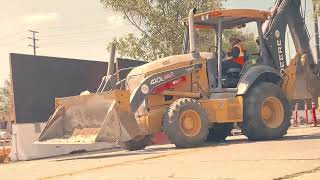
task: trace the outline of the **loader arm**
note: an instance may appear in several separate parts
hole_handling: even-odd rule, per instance
[[[135,112],[140,106],[146,98],[147,96],[153,92],[155,88],[161,85],[179,78],[182,76],[192,73],[202,68],[202,64],[200,63],[175,69],[158,73],[157,74],[153,74],[144,79],[142,83],[133,91],[130,102],[132,111]]]
[[[320,95],[320,82],[319,71],[320,67],[316,63],[313,56],[310,44],[310,37],[305,23],[305,19],[301,13],[301,0],[277,0],[272,10],[272,14],[269,20],[266,21],[263,25],[263,44],[262,46],[264,63],[273,67],[279,71],[283,78],[282,88],[286,93],[289,99],[302,99],[316,97]],[[297,54],[295,58],[291,60],[289,65],[287,65],[289,61],[286,56],[286,51],[285,47],[286,41],[286,31],[287,27],[289,28],[294,44],[295,49]]]

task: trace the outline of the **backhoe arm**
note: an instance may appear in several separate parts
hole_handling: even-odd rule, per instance
[[[302,15],[301,10],[301,0],[277,0],[274,7],[272,9],[272,17],[263,24],[263,36],[266,50],[265,51],[267,59],[264,59],[265,63],[270,65],[279,70],[280,73],[283,77],[282,87],[289,99],[299,99],[314,98],[320,96],[320,86],[319,67],[314,60],[310,44],[310,37],[305,23],[305,19]],[[296,57],[289,61],[286,56],[285,41],[287,27],[289,28],[293,41],[296,52]]]

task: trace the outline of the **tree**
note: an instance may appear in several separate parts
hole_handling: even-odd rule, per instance
[[[137,36],[131,32],[124,37],[116,38],[107,46],[109,50],[113,42],[116,45],[118,53],[122,56],[143,60],[150,61],[166,56],[180,54],[183,46],[184,27],[180,20],[188,16],[189,10],[195,7],[201,12],[222,8],[222,3],[226,0],[142,0],[100,0],[104,7],[113,9],[114,11],[122,14],[126,20],[130,22],[141,34]],[[245,38],[245,45],[249,53],[257,51],[254,34],[243,33],[238,30],[226,30],[225,33],[224,44],[224,48],[231,49],[227,46],[229,37],[234,36]],[[200,51],[208,51],[214,44],[214,34],[210,31],[195,32],[196,44]]]
[[[0,112],[9,112],[11,103],[10,100],[10,84],[9,80],[6,80],[5,83],[4,87],[1,87],[0,90]]]
[[[218,9],[222,8],[222,2],[226,0],[149,0],[100,0],[104,7],[108,8],[112,8],[113,11],[120,13],[141,33],[138,37],[132,33],[120,38],[115,38],[112,43],[115,43],[118,51],[121,56],[125,56],[133,58],[151,61],[161,57],[178,54],[181,52],[183,41],[183,35],[184,27],[180,20],[188,15],[189,10],[195,7],[201,12],[207,11],[213,9]]]
[[[313,2],[316,8],[317,13],[320,14],[320,10],[319,12],[320,9],[319,8],[320,2],[320,0],[313,0]]]

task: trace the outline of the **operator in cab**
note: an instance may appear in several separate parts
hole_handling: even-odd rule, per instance
[[[229,42],[232,48],[231,48],[230,52],[227,53],[228,57],[228,60],[223,61],[222,66],[222,72],[223,74],[227,73],[228,70],[232,68],[236,68],[241,70],[245,62],[245,50],[240,39],[232,37],[232,38],[229,39]]]
[[[222,77],[223,75],[222,83],[222,87],[225,88],[235,88],[237,85],[240,78],[240,73],[242,69],[245,62],[245,50],[239,38],[230,38],[229,41],[231,46],[231,50],[226,54],[228,55],[227,60],[223,61],[222,64]]]
[[[230,38],[229,40],[231,47],[232,47],[230,52],[228,52],[228,56],[231,57],[231,60],[243,66],[245,62],[245,50],[243,45],[240,39],[238,38]]]

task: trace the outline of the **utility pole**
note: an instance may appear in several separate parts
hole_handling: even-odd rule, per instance
[[[313,3],[314,17],[314,22],[315,38],[315,43],[316,53],[317,63],[320,63],[320,56],[319,41],[319,28],[318,24],[317,5],[315,1],[311,2]]]
[[[27,30],[32,33],[32,37],[27,37],[32,40],[33,44],[34,45],[30,45],[28,46],[33,47],[34,54],[36,57],[36,49],[40,47],[36,46],[36,41],[38,41],[40,40],[36,38],[36,34],[40,33],[37,31],[31,30]]]

